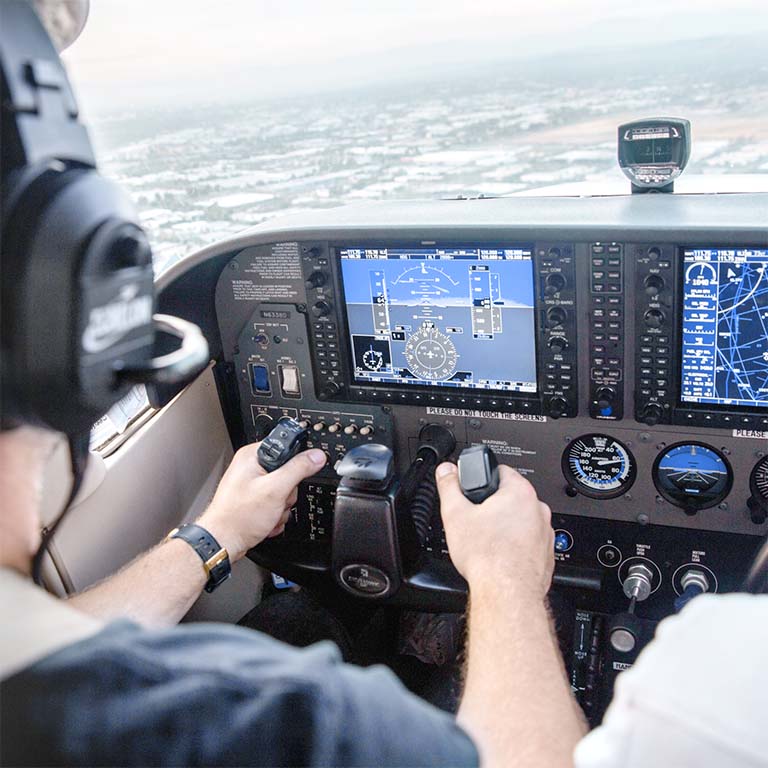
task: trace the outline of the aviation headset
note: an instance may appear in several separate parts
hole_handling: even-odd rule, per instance
[[[137,383],[179,384],[199,372],[209,362],[208,346],[197,326],[177,318],[154,314],[152,251],[129,200],[116,185],[99,175],[86,127],[78,120],[77,104],[58,53],[28,0],[2,0],[0,35],[0,68],[2,76],[2,97],[0,245],[2,278],[0,282],[0,430],[7,430],[28,422],[64,433],[69,440],[75,479],[67,509],[78,490],[88,453],[88,437],[92,424]],[[153,357],[157,333],[167,333],[180,338],[180,348],[160,357]],[[61,517],[45,535],[34,567],[38,574],[42,555]]]

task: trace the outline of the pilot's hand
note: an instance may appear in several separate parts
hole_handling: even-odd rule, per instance
[[[501,465],[499,490],[480,504],[474,504],[464,497],[460,487],[456,465],[446,462],[437,467],[436,478],[448,548],[454,565],[467,580],[471,589],[486,585],[500,589],[519,587],[529,596],[544,598],[550,586],[554,564],[554,533],[550,523],[551,513],[549,506],[539,500],[533,486],[516,471]]]
[[[258,454],[259,442],[242,447],[235,456],[220,482],[212,503],[197,522],[212,534],[222,546],[226,548],[233,562],[243,557],[248,550],[267,538],[281,534],[288,520],[290,509],[297,501],[297,484],[318,472],[326,462],[324,451],[313,449],[301,452],[275,471],[268,473],[259,465]]]

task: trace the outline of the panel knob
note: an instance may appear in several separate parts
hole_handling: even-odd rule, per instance
[[[648,296],[653,297],[657,296],[665,287],[665,281],[660,275],[654,274],[646,276],[644,280],[645,292]]]
[[[270,433],[274,425],[274,419],[270,416],[266,414],[259,414],[254,420],[254,429],[257,440],[263,439],[266,435]]]
[[[548,344],[549,349],[556,353],[560,353],[568,348],[568,342],[566,338],[562,336],[554,336],[549,339]]]
[[[552,307],[548,309],[546,314],[547,320],[547,324],[551,327],[563,325],[565,323],[567,316],[566,310],[559,306],[557,307]]]
[[[559,272],[555,272],[548,274],[545,280],[545,295],[552,295],[560,292],[565,287],[567,282],[565,276]]]
[[[567,401],[562,397],[557,396],[551,398],[549,404],[549,414],[551,418],[556,419],[560,418],[567,411],[568,405]]]
[[[664,324],[665,316],[663,312],[657,309],[649,309],[644,315],[645,324],[649,327],[654,328],[659,328]]]
[[[330,381],[323,388],[321,393],[324,398],[328,398],[333,397],[338,394],[340,390],[340,386],[336,382]]]
[[[601,411],[612,407],[616,397],[616,391],[613,387],[607,386],[601,386],[596,393],[597,406]]]
[[[306,286],[309,288],[319,288],[325,285],[328,281],[328,274],[320,270],[316,270],[311,272],[306,282]]]
[[[664,409],[659,403],[647,403],[642,409],[640,413],[641,421],[650,426],[654,426],[660,422],[664,414]]]
[[[312,314],[317,318],[321,318],[329,315],[332,310],[332,306],[329,302],[324,300],[320,300],[312,306]]]

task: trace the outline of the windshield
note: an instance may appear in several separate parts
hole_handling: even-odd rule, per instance
[[[65,56],[95,142],[102,170],[130,190],[153,242],[158,273],[193,250],[280,214],[362,201],[529,193],[602,194],[625,193],[630,187],[616,165],[616,127],[627,120],[663,115],[690,119],[694,149],[679,191],[745,191],[768,170],[768,67],[763,50],[768,21],[764,0],[743,0],[726,4],[704,0],[648,0],[644,3],[598,2],[452,2],[261,2],[238,0],[218,3],[136,0],[130,3],[95,1],[84,33]]]

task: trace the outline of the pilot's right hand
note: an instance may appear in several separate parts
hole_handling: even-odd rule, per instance
[[[301,452],[276,470],[270,473],[263,469],[258,460],[259,442],[242,447],[236,454],[221,480],[213,500],[198,522],[215,537],[220,544],[226,548],[232,562],[238,561],[250,549],[265,539],[282,533],[291,508],[296,502],[298,484],[318,472],[327,461],[323,450],[314,449]]]
[[[494,585],[499,589],[519,588],[521,595],[543,599],[550,587],[554,565],[554,533],[550,523],[551,513],[549,506],[539,500],[533,486],[511,467],[500,466],[499,490],[480,504],[474,504],[462,495],[456,465],[446,462],[436,468],[436,478],[448,548],[454,565],[469,583],[471,590],[485,584]]]

